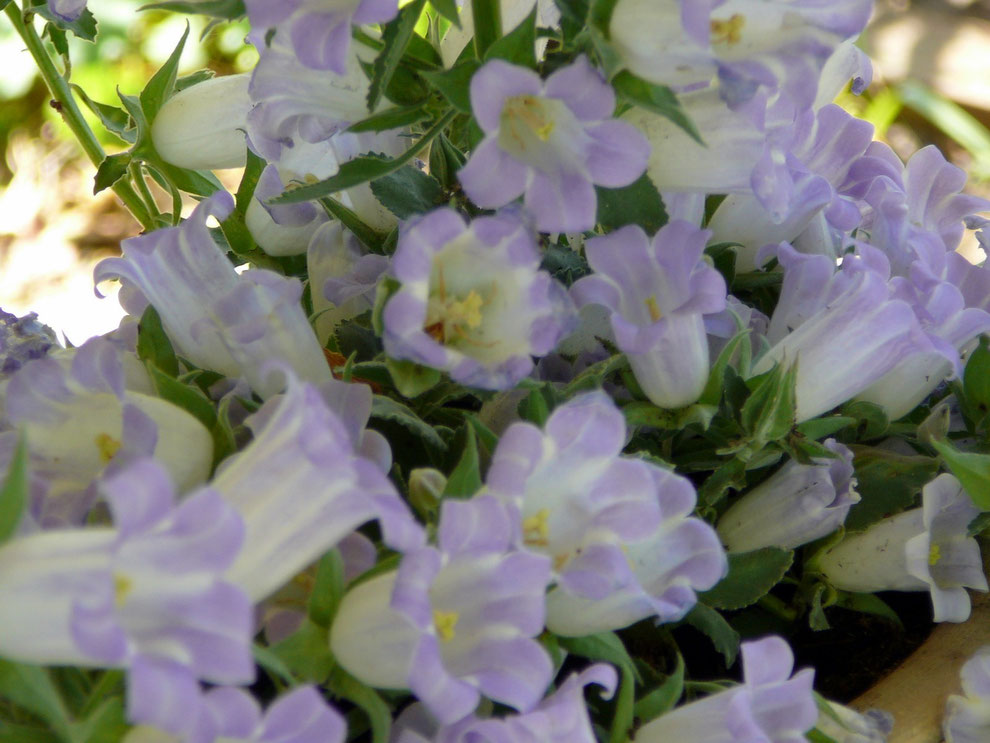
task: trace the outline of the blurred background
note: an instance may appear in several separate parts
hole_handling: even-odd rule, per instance
[[[116,327],[122,312],[114,299],[97,300],[92,291],[92,267],[101,259],[118,251],[120,240],[138,233],[139,228],[109,190],[92,196],[94,170],[48,102],[48,94],[22,44],[4,17],[0,17],[0,308],[19,315],[32,311],[75,345]],[[970,173],[970,190],[990,198],[990,0],[878,0],[874,18],[860,43],[875,61],[874,85],[861,97],[843,96],[841,104],[876,126],[877,138],[885,140],[905,159],[925,144],[936,143],[949,159]],[[97,44],[71,39],[72,78],[97,102],[118,103],[116,90],[136,95],[173,50],[185,27],[186,17],[158,11],[138,12],[144,0],[88,0],[101,26]],[[192,29],[180,67],[180,76],[208,66],[219,74],[248,71],[258,56],[244,41],[248,28],[245,22],[208,28],[205,19],[190,17]],[[125,145],[91,121],[108,153],[123,150]],[[963,249],[973,261],[983,258],[973,239]]]

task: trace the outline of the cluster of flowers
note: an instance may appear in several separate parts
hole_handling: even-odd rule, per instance
[[[344,741],[346,719],[313,684],[283,692],[263,711],[245,687],[256,681],[256,633],[274,648],[307,632],[348,681],[406,704],[391,726],[393,741],[594,741],[612,705],[584,702],[585,686],[618,689],[616,668],[603,663],[562,674],[559,642],[620,631],[638,622],[679,623],[729,574],[732,557],[761,550],[792,551],[814,542],[800,568],[834,592],[929,591],[936,621],[965,621],[971,609],[966,588],[988,589],[970,524],[981,513],[953,474],[931,475],[919,505],[842,532],[858,494],[853,448],[833,437],[850,418],[818,418],[850,400],[903,420],[962,367],[990,323],[990,268],[974,266],[955,252],[966,228],[981,229],[990,202],[962,194],[964,174],[929,147],[905,164],[861,122],[830,101],[851,82],[854,93],[869,84],[869,63],[852,43],[868,21],[871,0],[618,0],[604,23],[579,2],[473,1],[451,26],[450,4],[377,0],[244,0],[259,61],[252,73],[203,80],[162,101],[143,149],[176,168],[203,171],[257,164],[251,189],[207,194],[185,221],[123,241],[122,256],[101,262],[94,280],[119,279],[127,318],[115,332],[67,351],[33,320],[0,315],[0,464],[13,470],[26,456],[28,503],[13,535],[0,545],[0,656],[24,663],[126,669],[131,743],[162,732],[179,741]],[[635,741],[801,741],[812,728],[835,740],[884,740],[891,722],[815,701],[810,669],[792,675],[794,657],[786,641],[773,636],[741,643],[743,682],[639,722]],[[629,453],[634,409],[687,438],[724,413],[731,379],[749,395],[741,415],[746,441],[711,453],[740,467],[742,496],[703,502],[673,439]],[[476,478],[441,472],[368,425],[373,416],[422,429],[445,449],[452,440],[400,402],[434,388],[441,371],[451,380],[430,402],[476,400],[460,411]],[[407,51],[437,88],[426,105],[397,105],[382,93]],[[528,389],[557,406],[530,420],[486,426],[473,412],[517,405]],[[729,294],[735,274],[779,279],[779,296],[768,306]],[[339,353],[346,328],[381,346],[383,361],[356,364]],[[402,171],[415,208],[401,208],[375,184]],[[330,584],[315,579],[329,553],[339,574],[332,609],[313,610]],[[828,419],[809,454],[794,453],[793,428]],[[49,0],[50,14],[71,25],[87,12],[78,0]],[[956,699],[949,731],[987,722]],[[483,432],[495,440],[482,478],[474,438]],[[970,697],[987,692],[982,663],[968,670]],[[634,215],[607,227],[602,216],[617,199]],[[760,409],[759,381],[790,379]],[[550,250],[568,255],[580,278],[549,266]],[[762,414],[783,405],[787,424],[776,434]],[[734,264],[715,268],[712,247],[730,246]],[[473,17],[487,8],[501,28],[474,28]],[[790,457],[752,488],[744,474],[781,462]],[[651,198],[666,215],[661,226],[643,219]],[[625,363],[624,384],[594,388]],[[415,159],[431,144],[429,166]]]

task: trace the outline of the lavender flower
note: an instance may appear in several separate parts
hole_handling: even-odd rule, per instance
[[[295,53],[302,64],[315,70],[328,70],[337,75],[346,75],[352,29],[351,24],[387,23],[398,13],[397,0],[282,0],[275,2],[268,0],[246,0],[246,7],[252,27],[257,30],[275,26],[277,36],[287,34]]]
[[[640,728],[635,737],[636,743],[658,743],[669,741],[680,741],[742,743],[753,739],[772,743],[797,743],[805,740],[804,733],[813,727],[819,715],[812,691],[813,669],[805,669],[792,676],[793,655],[785,640],[772,636],[760,640],[742,643],[741,647],[744,681],[741,686],[730,688],[691,703],[677,707]]]
[[[185,698],[198,677],[214,683],[240,684],[253,682],[255,671],[250,649],[252,629],[251,607],[247,596],[221,577],[240,550],[243,534],[241,519],[213,490],[203,489],[186,497],[177,508],[167,474],[152,460],[140,460],[105,481],[102,488],[114,516],[115,528],[97,527],[83,529],[46,531],[8,541],[0,549],[0,653],[7,657],[34,663],[130,668],[128,717],[140,723],[152,702],[139,691],[148,679],[173,698]]]
[[[86,7],[86,0],[47,0],[47,4],[50,11],[58,17],[67,22],[73,22],[79,19]]]
[[[577,282],[571,290],[579,306],[595,302],[612,310],[611,322],[617,345],[626,354],[638,382],[647,396],[661,408],[679,408],[696,401],[704,388],[709,372],[709,352],[703,316],[724,311],[726,304],[726,286],[723,277],[702,258],[709,233],[683,221],[674,221],[663,227],[651,242],[639,226],[630,225],[605,236],[589,240],[586,249],[588,260],[596,273]]]
[[[243,516],[246,530],[245,547],[228,573],[228,579],[245,590],[254,601],[265,598],[368,519],[379,519],[386,543],[403,551],[421,546],[424,535],[390,482],[376,464],[357,453],[361,435],[353,427],[362,428],[370,411],[371,393],[366,386],[329,382],[326,397],[336,396],[339,415],[332,410],[317,387],[291,379],[286,393],[267,402],[247,423],[256,436],[244,451],[225,461],[211,485]],[[364,408],[363,420],[349,417],[347,405]]]
[[[942,729],[947,743],[979,743],[986,740],[990,732],[990,647],[984,646],[963,665],[960,673],[964,695],[953,694],[948,697],[945,716]]]
[[[496,59],[485,64],[471,79],[470,92],[474,116],[486,136],[457,176],[468,196],[483,209],[501,207],[525,193],[525,206],[535,217],[538,230],[546,232],[577,232],[594,228],[598,204],[594,184],[612,188],[629,185],[643,173],[650,150],[645,138],[628,124],[610,119],[616,104],[613,89],[583,55],[576,62],[553,73],[544,83],[535,72]]]
[[[831,533],[843,523],[850,508],[860,500],[853,475],[853,451],[829,438],[823,445],[838,456],[834,459],[819,458],[807,465],[791,460],[764,482],[742,496],[720,517],[716,529],[729,552],[744,552],[771,546],[793,549]]]
[[[14,373],[30,360],[41,358],[51,350],[58,348],[58,342],[54,332],[47,326],[39,322],[34,312],[20,318],[0,310],[0,380]]]
[[[513,385],[533,369],[532,356],[546,356],[573,324],[574,310],[564,288],[538,267],[540,260],[533,233],[514,215],[507,213],[476,219],[469,224],[452,209],[438,209],[404,225],[392,263],[392,274],[403,284],[384,307],[384,340],[386,353],[393,358],[411,360],[434,368],[447,370],[456,382],[489,389],[503,389]]]
[[[283,381],[262,372],[263,365],[273,359],[286,363],[300,378],[319,383],[331,376],[321,349],[299,303],[303,287],[299,281],[257,268],[239,275],[209,232],[205,221],[211,214],[222,220],[233,210],[233,199],[226,192],[219,192],[199,204],[194,212],[181,226],[151,232],[122,242],[124,258],[107,258],[93,271],[97,282],[117,276],[130,284],[159,312],[168,335],[179,352],[197,364],[232,377],[244,376],[255,391],[264,398],[280,390]]]
[[[551,660],[534,637],[542,631],[544,622],[544,591],[550,577],[550,561],[547,557],[508,551],[513,526],[509,515],[496,498],[483,497],[468,501],[443,501],[438,538],[440,548],[428,547],[405,555],[398,572],[388,573],[361,584],[344,596],[330,632],[330,645],[335,657],[347,670],[369,685],[390,688],[410,688],[441,724],[455,723],[474,710],[482,694],[526,713],[537,706],[552,676]]]
[[[116,468],[138,457],[155,455],[183,491],[206,481],[212,462],[213,443],[210,433],[194,416],[160,398],[125,389],[125,371],[121,353],[110,342],[96,337],[70,353],[49,356],[30,361],[11,377],[6,387],[4,413],[8,424],[21,428],[27,436],[34,474],[44,482],[43,490],[31,506],[31,515],[38,524],[45,526],[79,524],[98,496],[92,482],[106,470]]]
[[[886,743],[894,725],[894,717],[888,712],[878,709],[870,709],[863,713],[834,702],[822,700],[819,717],[815,729],[836,743]]]
[[[975,539],[967,535],[967,527],[979,512],[954,476],[942,474],[923,488],[923,506],[882,520],[862,533],[849,536],[816,559],[814,566],[837,589],[859,592],[872,592],[884,590],[929,591],[933,601],[935,621],[965,622],[970,612],[970,602],[965,586],[984,591],[989,589],[983,571],[979,548]]]

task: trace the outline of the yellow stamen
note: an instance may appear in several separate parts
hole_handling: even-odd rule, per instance
[[[733,45],[739,43],[741,39],[741,31],[745,23],[745,17],[739,14],[734,14],[727,20],[712,20],[710,26],[712,37],[712,43],[725,43],[729,45]]]
[[[127,577],[116,573],[113,578],[114,582],[114,593],[115,603],[117,607],[123,606],[133,589],[133,582]]]
[[[449,641],[455,637],[455,628],[459,618],[459,612],[447,612],[439,610],[434,610],[433,615],[435,630],[442,641]]]
[[[477,291],[471,290],[463,300],[453,301],[448,304],[448,323],[465,325],[471,329],[479,327],[482,322],[481,308],[484,304],[484,300]]]
[[[554,570],[559,573],[563,570],[563,569],[571,559],[571,555],[566,553],[562,553],[554,557],[553,564]]]
[[[930,566],[934,566],[940,561],[941,557],[941,553],[939,545],[933,543],[930,547],[928,562]]]
[[[546,546],[549,542],[549,526],[548,522],[549,514],[549,510],[545,508],[539,510],[535,515],[525,518],[522,523],[525,544],[540,546]]]
[[[100,455],[101,460],[104,464],[108,464],[117,453],[122,446],[121,442],[115,439],[106,433],[100,433],[95,438],[95,443]]]
[[[662,313],[658,305],[655,295],[652,295],[644,301],[648,309],[652,321],[657,322],[663,317]]]

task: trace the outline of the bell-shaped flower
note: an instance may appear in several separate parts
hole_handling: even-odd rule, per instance
[[[920,326],[912,308],[907,302],[893,297],[884,276],[872,270],[857,270],[850,277],[842,292],[773,345],[754,366],[753,373],[760,374],[770,370],[774,364],[797,364],[796,393],[796,422],[801,422],[817,416],[860,393],[912,355],[938,350]]]
[[[259,49],[260,59],[252,73],[249,92],[253,106],[247,117],[248,140],[252,149],[271,163],[280,161],[284,148],[291,148],[298,141],[314,144],[327,140],[335,133],[368,116],[366,100],[370,83],[361,66],[362,62],[373,62],[377,52],[361,44],[349,53],[346,70],[339,75],[309,68],[300,62],[289,43],[276,34],[269,46]],[[264,3],[275,9],[276,4]]]
[[[79,19],[86,7],[87,0],[47,0],[47,4],[52,13],[67,22],[73,22]]]
[[[670,741],[691,741],[695,743],[743,743],[749,741],[765,741],[769,743],[798,743],[807,739],[803,735],[814,726],[818,712],[812,688],[814,673],[813,669],[805,669],[792,676],[794,658],[788,643],[775,635],[759,640],[742,643],[743,684],[675,708],[642,726],[635,735],[636,743],[666,743]]]
[[[638,383],[651,401],[662,408],[679,408],[696,401],[704,388],[709,372],[709,352],[704,316],[725,310],[727,290],[724,279],[702,256],[710,233],[684,221],[674,221],[664,226],[651,241],[638,225],[630,225],[588,242],[586,248],[588,259],[595,273],[578,281],[571,291],[579,305],[600,304],[611,310],[611,322],[616,344],[627,356]]]
[[[936,621],[964,622],[970,615],[970,601],[965,587],[986,591],[988,587],[977,541],[967,533],[968,524],[980,513],[954,476],[943,474],[922,488],[923,505],[877,522],[863,532],[851,535],[815,559],[813,567],[837,589],[858,592],[871,592],[887,590],[930,591]]]
[[[153,677],[164,695],[182,695],[200,679],[219,684],[251,684],[256,673],[251,653],[252,611],[247,595],[222,577],[241,547],[244,533],[240,517],[214,490],[204,489],[187,496],[177,507],[167,474],[151,459],[143,459],[105,480],[102,487],[116,526],[44,531],[7,541],[0,550],[0,655],[21,661],[51,665],[129,668],[128,717],[138,720],[147,698],[140,691],[145,678]]]
[[[121,743],[281,743],[290,740],[294,743],[343,743],[346,736],[346,722],[342,715],[329,705],[314,686],[299,686],[279,696],[263,711],[254,697],[244,689],[229,687],[214,688],[193,698],[182,700],[188,706],[180,707],[176,704],[180,700],[155,698],[157,689],[148,688],[147,714],[141,717],[142,724],[130,729]],[[177,718],[187,723],[183,731],[175,731]],[[176,734],[162,732],[171,727]]]
[[[769,478],[737,499],[720,518],[716,526],[718,533],[729,552],[745,552],[771,546],[793,549],[831,533],[843,523],[849,510],[860,498],[855,489],[857,482],[853,475],[852,450],[830,438],[823,445],[837,456],[833,459],[817,458],[807,465],[791,460]]]
[[[662,493],[657,491],[656,466],[636,458],[619,456],[627,435],[625,421],[621,412],[603,391],[585,393],[556,408],[542,430],[526,422],[516,422],[504,432],[492,457],[484,491],[498,497],[516,513],[521,527],[515,538],[517,547],[552,558],[556,580],[563,590],[599,600],[613,589],[635,580],[623,553],[625,543],[649,537],[661,523]]]
[[[255,31],[275,27],[277,37],[286,36],[300,62],[313,70],[327,70],[337,75],[345,75],[348,67],[352,25],[387,23],[398,13],[398,0],[280,0],[276,3],[269,0],[246,0],[245,4],[251,25]]]
[[[533,370],[532,356],[546,356],[573,325],[575,310],[564,288],[540,267],[540,257],[533,232],[516,215],[507,212],[475,219],[469,224],[453,209],[441,208],[404,224],[392,262],[391,273],[402,285],[385,306],[383,339],[386,353],[392,358],[409,360],[449,372],[455,382],[493,390],[511,387]]]
[[[179,353],[198,365],[234,378],[245,377],[253,390],[264,398],[281,390],[282,380],[262,372],[262,367],[273,359],[285,363],[301,378],[318,383],[330,377],[324,354],[301,308],[302,283],[267,270],[251,269],[239,275],[211,235],[206,221],[210,215],[223,220],[234,208],[232,197],[220,191],[199,204],[190,217],[179,226],[155,231],[122,242],[123,258],[108,258],[98,264],[94,272],[96,282],[111,278],[121,278],[137,290],[146,302],[156,307],[171,341]]]
[[[482,695],[526,713],[536,708],[553,676],[550,658],[535,638],[544,627],[544,591],[550,579],[550,558],[509,549],[513,526],[508,510],[494,497],[485,496],[468,501],[443,501],[438,537],[439,548],[427,547],[405,555],[399,569],[360,584],[344,595],[330,631],[330,647],[339,663],[366,684],[383,688],[410,688],[441,724],[452,724],[475,710]]]
[[[534,215],[538,230],[545,232],[580,232],[595,227],[598,203],[594,185],[615,188],[629,185],[644,173],[650,148],[644,137],[629,124],[612,119],[616,94],[601,74],[583,55],[570,65],[556,70],[544,83],[534,71],[496,59],[485,64],[471,79],[470,94],[473,115],[486,136],[457,175],[466,193],[480,208],[502,207],[524,194],[526,209]]]
[[[213,445],[211,435],[202,423],[186,411],[162,399],[126,389],[122,354],[111,342],[96,337],[69,354],[51,355],[28,362],[11,377],[6,387],[4,410],[7,423],[23,430],[27,437],[33,474],[44,482],[44,495],[31,505],[31,514],[37,525],[48,526],[81,523],[96,499],[95,479],[108,468],[117,468],[138,457],[155,455],[183,492],[205,481],[211,468]],[[17,437],[13,432],[5,432],[0,437]]]
[[[247,421],[255,437],[244,450],[225,461],[211,484],[245,519],[245,547],[227,574],[229,580],[244,589],[254,602],[267,597],[363,523],[377,518],[387,545],[406,552],[423,544],[423,532],[389,480],[374,462],[360,455],[361,432],[370,410],[371,394],[367,386],[330,381],[325,395],[314,386],[291,379],[286,394],[271,399]],[[349,414],[348,406],[366,408],[363,418]],[[326,398],[335,398],[336,405],[328,405]]]
[[[984,646],[971,657],[962,667],[960,673],[962,684],[963,695],[953,694],[948,697],[942,728],[946,743],[980,743],[990,738],[990,647]]]
[[[182,168],[210,170],[241,167],[245,166],[247,149],[245,135],[246,121],[251,102],[248,92],[250,73],[213,77],[180,91],[165,102],[152,123],[151,136],[156,151],[167,162]]]
[[[836,743],[887,743],[888,737],[894,728],[894,717],[888,711],[877,709],[870,709],[861,713],[849,707],[827,700],[822,700],[818,720],[814,729]]]

